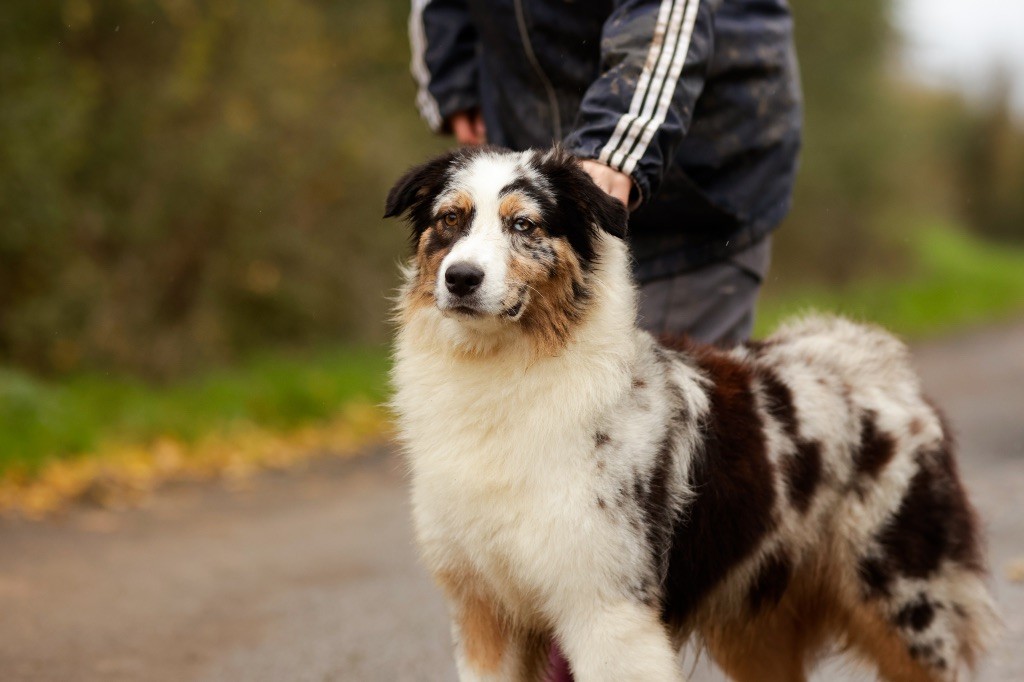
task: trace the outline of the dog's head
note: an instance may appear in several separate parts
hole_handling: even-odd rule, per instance
[[[395,184],[387,199],[385,217],[406,215],[411,225],[415,254],[403,305],[406,310],[428,308],[478,335],[514,329],[533,336],[539,345],[553,350],[565,342],[586,315],[592,292],[591,276],[602,257],[607,238],[624,238],[628,214],[622,204],[596,186],[575,158],[561,150],[513,152],[491,148],[470,148],[453,151],[409,171]]]

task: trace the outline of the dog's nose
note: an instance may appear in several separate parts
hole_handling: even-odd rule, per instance
[[[447,288],[451,293],[460,296],[469,295],[479,287],[484,278],[484,271],[477,266],[467,262],[458,262],[450,265],[445,272],[445,280]]]

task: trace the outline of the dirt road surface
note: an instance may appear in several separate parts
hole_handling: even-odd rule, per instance
[[[230,491],[215,485],[183,485],[161,491],[141,509],[119,512],[80,508],[56,520],[39,523],[0,520],[0,680],[52,682],[183,681],[277,682],[453,680],[447,620],[441,599],[414,558],[401,465],[392,453],[384,451],[351,461],[322,460],[301,471],[262,475],[243,489]],[[926,344],[914,353],[929,390],[948,410],[960,435],[962,469],[989,531],[994,588],[1008,627],[1003,641],[978,676],[987,682],[1024,680],[1024,585],[1009,578],[1024,557],[1024,327],[1023,323]],[[872,679],[854,667],[831,665],[814,676],[820,681]],[[725,678],[703,663],[693,677],[702,682]]]

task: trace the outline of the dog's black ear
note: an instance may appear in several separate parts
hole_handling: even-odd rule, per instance
[[[561,208],[571,210],[588,226],[595,225],[602,230],[616,237],[624,239],[627,233],[628,211],[624,205],[601,189],[583,169],[578,159],[558,146],[540,156],[539,166],[554,188]]]
[[[433,195],[443,184],[454,162],[459,155],[459,150],[453,150],[421,165],[411,168],[396,182],[389,192],[386,200],[384,218],[396,217],[414,211]]]
[[[578,183],[582,186],[579,189],[581,203],[589,209],[591,220],[603,230],[616,237],[623,239],[627,237],[628,221],[628,210],[624,204],[601,189],[581,167],[577,166],[581,176]]]

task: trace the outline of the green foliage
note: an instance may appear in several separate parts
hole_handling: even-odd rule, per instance
[[[908,338],[918,338],[970,325],[995,321],[1024,313],[1024,248],[1012,249],[989,244],[966,232],[939,222],[913,231],[909,239],[911,262],[903,276],[879,275],[862,279],[841,287],[809,286],[777,295],[768,292],[760,308],[756,332],[763,337],[789,316],[813,310],[845,315],[860,320],[874,322]]]
[[[776,241],[776,267],[788,281],[825,280],[834,283],[846,281],[869,269],[881,246],[874,237],[896,189],[894,183],[899,177],[899,149],[902,121],[894,112],[900,106],[886,82],[887,51],[892,42],[888,18],[889,0],[866,0],[852,3],[793,0],[797,48],[805,96],[804,141],[792,213]],[[828,268],[808,267],[808,263],[829,263]]]
[[[0,225],[0,358],[43,370],[69,370],[79,366],[124,368],[164,377],[238,355],[254,347],[383,338],[385,296],[394,284],[394,258],[403,248],[403,231],[380,221],[382,197],[390,181],[410,161],[435,148],[415,116],[403,26],[407,2],[315,2],[311,0],[67,0],[51,3],[16,0],[6,2],[0,27]]]
[[[1024,131],[1013,117],[1007,95],[1007,89],[1001,89],[1001,95],[986,103],[980,111],[964,110],[950,134],[951,144],[956,153],[960,213],[980,232],[999,240],[1024,243]]]
[[[92,374],[70,377],[58,383],[42,381],[10,369],[0,370],[0,474],[11,471],[32,473],[50,459],[69,457],[92,450],[111,442],[146,443],[157,437],[173,437],[187,442],[242,422],[281,431],[328,419],[352,401],[380,402],[384,397],[388,362],[384,350],[377,347],[319,352],[301,359],[272,355],[254,358],[232,369],[215,370],[191,380],[156,389],[133,378]]]

